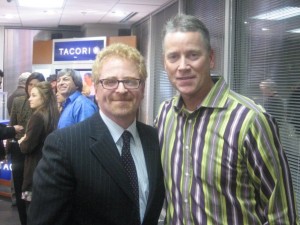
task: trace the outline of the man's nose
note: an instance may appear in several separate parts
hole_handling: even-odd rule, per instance
[[[185,56],[181,56],[183,57],[180,57],[179,64],[178,68],[179,66],[179,69],[186,69],[188,65],[188,62]]]
[[[125,88],[125,87],[123,82],[119,82],[118,85],[117,89],[116,90],[117,92],[121,92],[121,93],[129,91]]]

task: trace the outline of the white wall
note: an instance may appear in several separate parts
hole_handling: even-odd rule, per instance
[[[82,31],[84,32],[84,36],[87,37],[108,36],[106,37],[114,36],[118,36],[118,33],[119,29],[129,29],[131,28],[127,25],[109,24],[87,24],[82,27]]]

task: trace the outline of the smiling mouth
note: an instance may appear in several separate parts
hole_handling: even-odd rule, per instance
[[[188,77],[178,77],[175,79],[180,80],[184,80],[182,81],[194,79],[194,77],[190,76],[186,76]]]

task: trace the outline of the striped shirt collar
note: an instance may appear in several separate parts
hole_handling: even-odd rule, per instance
[[[209,108],[226,108],[226,104],[229,93],[230,90],[223,77],[220,77],[208,94],[205,98],[197,108],[197,110],[202,107]],[[178,95],[174,97],[174,105],[175,111],[179,112],[180,111],[184,109],[184,105],[181,96]]]

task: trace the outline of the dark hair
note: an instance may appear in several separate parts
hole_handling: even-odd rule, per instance
[[[56,81],[57,79],[57,74],[51,74],[50,76],[49,74],[49,78],[48,76],[46,80],[49,82]]]
[[[41,82],[44,81],[45,81],[44,75],[41,73],[37,72],[33,72],[27,79],[26,81],[25,90],[26,92],[28,97],[29,97],[28,88],[29,84],[32,80],[36,79]]]
[[[73,69],[65,68],[67,69],[63,69],[58,72],[57,79],[58,79],[62,76],[66,75],[71,77],[75,85],[78,89],[79,92],[82,92],[83,85],[82,78],[79,72]]]
[[[182,14],[179,14],[169,20],[165,25],[163,31],[163,50],[164,48],[164,43],[165,37],[168,33],[181,32],[198,32],[202,35],[204,43],[205,43],[208,51],[210,51],[211,50],[210,39],[209,31],[208,30],[204,23],[194,16]]]
[[[58,110],[56,96],[52,89],[51,84],[52,83],[44,81],[36,84],[33,88],[36,88],[41,96],[43,100],[43,104],[39,107],[36,109],[34,113],[38,113],[39,114],[43,117],[45,130],[46,134],[48,134],[54,130],[57,126],[59,118],[59,112]]]
[[[0,72],[0,77],[4,77],[4,73],[1,69]]]

